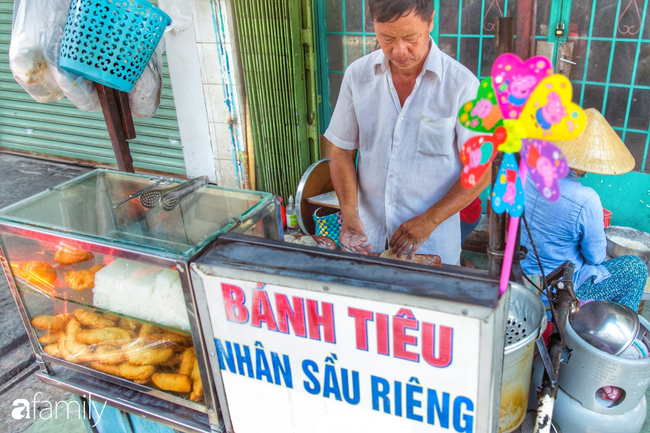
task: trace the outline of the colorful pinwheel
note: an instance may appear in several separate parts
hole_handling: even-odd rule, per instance
[[[510,273],[516,233],[525,202],[523,189],[528,168],[539,193],[550,201],[556,201],[560,196],[558,180],[566,176],[569,170],[566,160],[558,148],[546,140],[558,141],[573,138],[580,134],[586,125],[585,114],[579,106],[571,102],[572,88],[570,81],[564,76],[553,73],[549,60],[539,55],[524,62],[514,54],[506,53],[497,58],[492,68],[492,76],[481,81],[476,99],[463,105],[459,113],[459,120],[465,127],[474,131],[493,134],[475,136],[464,143],[460,153],[463,169],[460,182],[467,188],[472,187],[483,175],[498,152],[505,152],[493,189],[491,201],[493,210],[499,214],[507,211],[511,216],[501,278],[501,294],[505,291]],[[521,160],[518,168],[514,155],[517,151]]]

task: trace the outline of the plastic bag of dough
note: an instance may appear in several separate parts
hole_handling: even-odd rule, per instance
[[[159,106],[160,102],[163,84],[163,79],[162,75],[163,71],[162,59],[162,55],[165,49],[164,39],[161,39],[151,58],[140,77],[133,88],[129,93],[129,98],[132,115],[137,118],[148,118],[154,116]]]
[[[37,102],[44,103],[61,99],[62,93],[58,85],[52,76],[45,62],[42,54],[41,43],[46,7],[49,0],[22,0],[19,4],[13,24],[9,52],[9,62],[13,77],[24,90]]]
[[[46,15],[42,39],[43,57],[53,78],[67,98],[81,111],[97,111],[101,108],[94,82],[65,70],[59,65],[59,58],[62,38],[70,4],[70,0],[49,0],[46,7]]]

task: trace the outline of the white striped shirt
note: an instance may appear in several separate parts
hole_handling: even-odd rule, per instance
[[[402,223],[424,212],[444,196],[460,176],[462,166],[459,155],[460,148],[467,139],[476,134],[464,128],[458,121],[458,113],[463,103],[476,98],[479,83],[472,72],[444,53],[431,40],[431,47],[422,71],[417,78],[412,92],[402,108],[393,83],[388,59],[378,50],[355,61],[346,70],[337,103],[325,137],[340,148],[350,150],[359,149],[358,175],[359,189],[359,211],[366,235],[375,252],[383,251],[387,241]],[[458,264],[460,259],[460,216],[456,214],[439,225],[428,240],[417,250],[418,254],[438,254],[446,264]]]

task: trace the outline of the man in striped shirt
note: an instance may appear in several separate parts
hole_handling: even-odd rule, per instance
[[[433,28],[434,9],[431,0],[369,0],[369,10],[381,49],[353,62],[346,70],[335,110],[325,137],[334,145],[331,157],[331,176],[341,207],[343,219],[340,241],[356,253],[381,252],[388,246],[399,257],[407,253],[410,260],[415,253],[438,254],[446,264],[460,264],[460,222],[458,212],[474,200],[489,181],[489,170],[472,190],[463,188],[459,180],[462,167],[459,154],[460,146],[474,134],[462,127],[458,120],[459,109],[466,102],[475,98],[479,82],[471,72],[439,49],[429,35]],[[355,157],[359,151],[358,167],[355,171]]]

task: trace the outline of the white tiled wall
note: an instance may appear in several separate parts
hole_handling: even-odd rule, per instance
[[[215,152],[218,183],[223,186],[236,187],[243,187],[243,176],[236,176],[235,163],[241,152],[246,150],[244,126],[245,122],[242,77],[238,52],[233,49],[236,38],[231,22],[234,18],[229,4],[230,0],[191,0],[194,17],[196,37],[198,43],[204,92],[206,101],[212,142]],[[231,124],[234,129],[234,135],[231,130]],[[229,101],[225,100],[229,95]]]
[[[234,45],[236,38],[233,25],[232,0],[188,0],[191,7],[193,26],[187,29],[194,31],[194,42],[185,44],[185,51],[194,50],[198,53],[201,83],[203,90],[203,101],[196,101],[188,107],[177,107],[177,110],[189,110],[197,113],[202,110],[207,119],[211,145],[209,151],[201,154],[208,155],[214,160],[214,168],[219,186],[243,187],[243,175],[235,169],[240,153],[246,151],[245,132],[245,117],[243,83],[239,57]],[[175,58],[182,59],[181,52],[176,56],[168,51],[168,58],[171,65]],[[172,76],[172,88],[176,87],[175,83],[185,78]],[[163,3],[172,3],[185,0],[163,0]],[[234,135],[231,130],[231,124],[234,129]],[[186,158],[189,173],[189,163]]]

